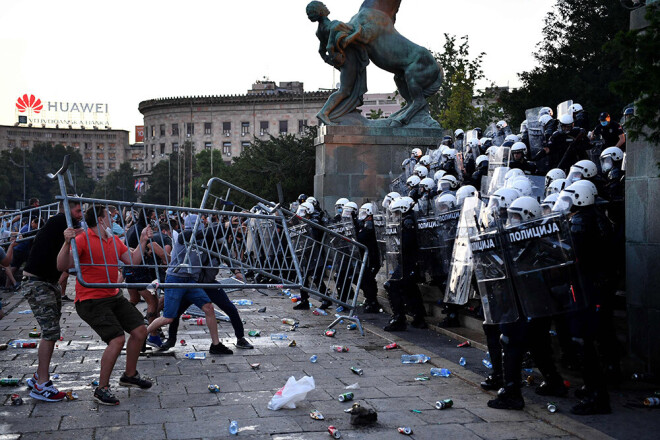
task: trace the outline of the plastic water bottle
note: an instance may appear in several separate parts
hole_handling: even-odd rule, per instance
[[[533,373],[534,370],[531,368],[523,368],[523,370],[524,372],[529,374]]]
[[[325,310],[318,308],[316,308],[314,312],[316,312],[313,314],[318,315],[327,316],[328,314]]]
[[[401,362],[404,364],[417,364],[426,363],[431,358],[423,354],[417,354],[415,355],[401,355]]]
[[[288,336],[285,334],[271,334],[271,340],[284,340],[288,339]]]
[[[459,365],[461,366],[465,366],[466,364],[466,359],[463,357],[461,357],[459,361]]]
[[[229,433],[232,435],[237,435],[239,429],[237,421],[231,421],[230,425],[229,426]]]
[[[249,306],[253,305],[253,300],[241,299],[239,300],[235,300],[231,302],[235,305],[242,306]]]
[[[36,348],[37,346],[37,341],[23,340],[15,340],[11,342],[10,341],[9,345],[14,348]]]
[[[337,308],[335,309],[337,313],[339,313],[343,311],[344,310],[343,306],[337,306],[339,307],[335,307]]]
[[[204,318],[197,318],[195,321],[195,325],[199,326],[203,326],[206,325],[206,319]]]
[[[202,352],[194,352],[192,353],[186,353],[184,356],[189,359],[197,360],[201,360],[206,359],[206,353]]]
[[[432,376],[441,377],[450,377],[451,373],[451,371],[445,368],[431,368],[430,372]]]
[[[491,369],[492,369],[492,365],[491,361],[487,359],[483,359],[482,362],[482,363],[486,368]]]
[[[312,363],[316,363],[318,359],[318,356],[316,355],[314,355],[310,357],[310,362]]]

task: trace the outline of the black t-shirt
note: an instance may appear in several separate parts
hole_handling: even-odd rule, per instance
[[[33,241],[26,265],[24,270],[29,273],[52,283],[56,283],[59,279],[61,273],[57,269],[57,256],[65,240],[63,233],[67,226],[66,218],[64,213],[58,213],[47,221],[43,228],[40,229]]]
[[[605,148],[609,147],[614,146],[619,142],[619,136],[624,133],[621,125],[615,122],[610,122],[607,126],[603,127],[600,123],[593,131],[594,137],[602,136],[605,142]],[[626,146],[625,142],[620,148],[625,151]]]
[[[161,233],[155,233],[150,241],[156,243],[164,249],[166,245],[172,247],[173,243],[171,237]],[[156,257],[157,264],[162,265],[167,265],[167,262],[161,260],[154,252],[155,259]]]

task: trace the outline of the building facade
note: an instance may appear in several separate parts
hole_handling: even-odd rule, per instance
[[[0,125],[0,151],[18,148],[31,150],[37,144],[70,146],[79,151],[83,159],[86,175],[92,178],[99,179],[104,177],[109,173],[119,168],[120,164],[129,158],[131,154],[131,148],[129,144],[129,132],[125,130],[103,129],[48,128],[23,125],[7,126]]]
[[[148,174],[156,163],[182,148],[185,142],[190,141],[196,153],[205,150],[221,150],[224,160],[229,163],[241,153],[246,146],[256,139],[267,139],[271,135],[290,134],[299,135],[307,125],[317,125],[316,115],[332,92],[328,91],[304,92],[302,82],[287,82],[277,85],[271,81],[258,81],[246,95],[209,96],[165,98],[144,101],[139,104],[139,110],[144,116],[144,172]]]

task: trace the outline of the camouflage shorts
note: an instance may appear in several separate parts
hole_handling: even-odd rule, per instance
[[[42,339],[50,341],[58,341],[60,337],[60,323],[62,303],[60,285],[39,281],[25,281],[21,287],[21,292],[28,301],[34,315],[41,328],[42,334]]]

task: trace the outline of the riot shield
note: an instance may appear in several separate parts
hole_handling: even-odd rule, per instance
[[[492,182],[495,174],[496,169],[503,167],[506,167],[508,172],[510,149],[509,147],[498,147],[492,150],[488,158],[489,161],[488,166],[488,175],[486,179],[487,188],[491,189],[490,188]],[[484,184],[482,180],[482,189]],[[506,174],[506,171],[503,173]]]
[[[406,180],[413,174],[414,168],[417,164],[416,160],[412,158],[409,158],[404,160],[401,167],[402,171],[400,175],[391,181],[390,188],[390,192],[397,192],[401,194],[407,193]]]
[[[526,115],[528,130],[531,157],[534,157],[543,148],[544,138],[543,128],[538,120],[541,107],[526,110]]]
[[[545,176],[538,176],[528,175],[524,177],[527,177],[530,182],[532,186],[532,193],[531,197],[535,198],[539,203],[542,202],[545,197]]]
[[[504,143],[505,135],[500,133],[498,129],[497,128],[496,124],[490,124],[488,127],[487,131],[492,133],[492,142],[494,146],[500,146]]]
[[[439,250],[442,263],[442,278],[447,278],[450,269],[453,249],[457,233],[457,229],[461,211],[462,210],[459,209],[440,213],[436,212],[435,220],[437,224],[436,229],[438,230],[437,235],[441,238],[442,242]]]
[[[376,237],[379,249],[379,255],[380,257],[379,266],[382,266],[386,255],[386,240],[385,236],[386,224],[386,219],[384,214],[373,214],[373,220]]]
[[[470,237],[470,245],[473,256],[474,270],[481,299],[486,323],[491,324],[510,323],[519,320],[519,313],[506,262],[502,236],[500,227]]]
[[[444,302],[461,305],[467,303],[473,269],[472,255],[470,244],[469,236],[477,233],[477,223],[482,204],[478,197],[469,197],[464,202],[461,212],[458,224],[456,238],[454,244],[445,294]]]
[[[445,272],[443,270],[443,253],[440,251],[445,242],[443,235],[443,230],[439,227],[439,223],[433,213],[430,215],[421,216],[417,218],[418,263],[419,271],[423,282],[429,283],[441,280]]]
[[[428,149],[426,154],[430,157],[431,161],[429,168],[429,175],[431,178],[433,174],[440,169],[442,161],[441,148],[434,149]]]
[[[428,194],[424,194],[420,199],[418,199],[414,207],[415,211],[417,212],[417,216],[420,217],[433,216],[434,206],[433,200],[429,200]]]
[[[505,179],[506,173],[511,169],[507,166],[502,166],[494,169],[492,178],[488,179],[488,186],[486,191],[482,192],[482,195],[489,196],[499,189],[505,187]]]
[[[396,217],[389,217],[388,215],[385,231],[385,238],[386,250],[385,254],[387,274],[388,278],[394,280],[398,280],[402,279],[403,272],[402,267],[401,229],[401,221]]]
[[[460,153],[464,152],[465,138],[465,136],[464,135],[464,139],[456,139],[454,143],[454,150],[455,148],[457,152]]]
[[[568,114],[572,114],[570,110],[570,108],[573,104],[573,100],[568,100],[558,104],[557,109],[556,119],[560,119],[562,115]]]
[[[506,241],[505,248],[511,262],[511,276],[525,316],[530,319],[551,316],[578,310],[587,306],[586,297],[579,281],[579,274],[567,219],[559,214],[508,227],[504,230]]]

